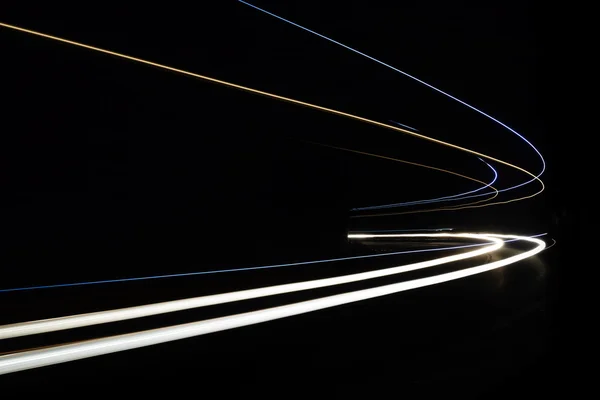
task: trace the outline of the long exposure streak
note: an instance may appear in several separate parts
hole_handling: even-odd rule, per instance
[[[494,194],[494,196],[484,201],[488,201],[498,196],[499,191],[492,186],[496,181],[498,177],[497,171],[488,163],[478,157],[478,159],[491,169],[494,175],[492,181],[476,189],[467,192],[431,199],[421,200],[391,204],[350,209],[353,211],[358,211],[376,209],[383,209],[397,207],[411,206],[423,204],[428,204],[440,202],[455,201],[459,201],[465,199],[463,196],[478,192],[489,187],[495,191],[488,194]]]
[[[244,267],[229,269],[224,269],[183,273],[158,275],[115,279],[109,279],[93,281],[78,282],[21,287],[13,288],[0,289],[0,293],[14,292],[19,291],[58,288],[103,284],[141,281],[157,279],[174,278],[226,273],[290,267],[355,260],[371,258],[394,256],[397,255],[421,253],[451,250],[473,247],[478,247],[486,244],[470,244],[468,245],[452,246],[427,249],[419,249],[385,253],[327,259],[297,262],[262,266]],[[425,231],[429,232],[433,231],[452,230],[450,229],[423,229],[419,230],[407,230],[410,231]]]
[[[352,241],[368,239],[458,239],[477,242],[459,246],[414,250],[263,266],[162,275],[28,287],[0,289],[0,293],[26,290],[166,278],[305,265],[415,253],[456,250],[471,247],[469,251],[437,254],[441,257],[413,263],[349,274],[188,298],[95,312],[0,325],[0,340],[117,322],[186,310],[299,292],[310,294],[312,290],[330,287],[337,290],[336,294],[297,302],[183,324],[62,344],[39,347],[0,355],[0,375],[168,342],[270,321],[406,291],[464,278],[506,266],[533,256],[548,248],[543,240],[533,237],[487,233],[396,233],[379,231],[350,233],[346,236]],[[484,185],[474,190],[449,196],[384,205],[356,208],[351,211],[381,210],[396,207],[413,206],[493,195],[493,197],[457,206],[429,210],[367,215],[356,215],[351,218],[466,209],[509,203],[534,197],[545,189],[540,177],[547,167],[541,153],[522,135],[498,120],[457,98],[411,75],[350,47],[242,0],[237,1],[320,37],[389,68],[473,110],[513,133],[528,144],[541,157],[542,171],[536,175],[518,166],[482,153],[421,134],[415,129],[393,121],[397,126],[365,118],[360,116],[194,73],[184,70],[0,22],[2,27],[117,57],[236,89],[305,107],[402,133],[479,157],[494,173],[493,179],[488,183],[448,170],[417,163],[369,153],[316,143],[322,146],[435,170],[470,180]],[[492,186],[498,178],[496,170],[483,159],[516,169],[532,178],[523,183],[499,190]],[[536,246],[512,256],[486,263],[476,257],[492,254],[499,255],[505,243],[515,241],[523,242]],[[542,188],[533,194],[504,201],[489,202],[499,194],[528,184],[537,180]],[[456,263],[464,260],[471,260],[467,267],[460,269],[446,269],[442,272],[433,267]],[[419,270],[423,277],[401,281],[401,274]],[[345,284],[363,282],[372,286],[361,290],[349,289]],[[379,284],[376,278],[397,277],[396,283]],[[429,231],[447,231],[453,228],[437,228]],[[477,193],[489,187],[495,192]]]
[[[400,132],[447,147],[466,152],[510,167],[526,174],[539,181],[542,186],[541,190],[534,194],[517,199],[511,200],[514,201],[522,200],[533,197],[542,192],[544,188],[544,184],[537,176],[526,170],[513,164],[479,152],[410,131],[394,126],[365,118],[352,114],[321,106],[270,93],[202,75],[142,59],[88,45],[69,40],[0,22],[0,26],[72,45],[103,53],[167,70],[233,88],[295,104],[349,118],[366,123]],[[488,203],[487,205],[500,204],[506,203],[511,201]]]
[[[489,253],[497,250],[503,246],[503,240],[482,235],[463,234],[437,233],[433,234],[364,234],[363,237],[425,238],[446,237],[481,240],[491,242],[492,245],[467,252],[403,266],[349,275],[303,282],[200,297],[107,311],[36,321],[0,326],[0,340],[8,338],[48,332],[123,320],[165,313],[250,299],[350,283],[407,272],[466,259]],[[354,238],[361,236],[355,234],[348,236]]]
[[[455,234],[456,237],[485,240],[494,243],[476,252],[482,253],[498,250],[503,244],[503,239],[517,239],[536,244],[535,248],[505,259],[460,270],[402,282],[295,303],[191,323],[91,340],[73,344],[59,345],[48,348],[0,356],[0,375],[19,371],[152,345],[265,322],[342,305],[463,278],[495,269],[523,260],[540,252],[545,248],[545,242],[539,239],[510,235],[480,234]],[[30,327],[28,334],[75,327],[67,325],[81,316],[66,317],[66,327],[48,325],[59,319],[23,323],[20,328],[26,330]],[[286,285],[254,289],[254,293],[265,296],[287,292],[284,288],[296,285],[312,287],[318,280]],[[203,305],[218,304],[228,301],[237,301],[252,297],[240,294],[248,291],[222,294],[218,303],[213,300]],[[352,239],[387,237],[406,237],[411,235],[396,235],[354,234],[348,237]],[[1,330],[3,338],[21,335],[4,326]],[[451,261],[447,256],[424,263],[442,264]],[[328,279],[338,280],[351,279],[357,275],[373,274],[379,271]],[[454,261],[474,256],[475,252],[468,252],[471,256],[456,255]],[[102,319],[102,312],[94,314],[90,319]],[[107,316],[122,310],[104,311]],[[140,306],[150,308],[160,306],[159,304]],[[102,322],[109,322],[115,318],[113,314],[108,320]],[[453,234],[438,234],[442,236],[448,236]],[[199,299],[185,299],[190,302]],[[160,313],[160,309],[153,312]],[[396,269],[411,267],[405,266]]]
[[[480,114],[511,132],[517,136],[530,146],[538,155],[542,164],[542,168],[538,175],[534,175],[528,172],[527,173],[533,178],[525,182],[506,189],[504,190],[512,190],[530,183],[536,180],[541,184],[541,189],[532,196],[524,197],[516,200],[521,200],[532,197],[540,193],[544,190],[544,184],[539,178],[544,172],[546,168],[546,164],[542,155],[532,143],[519,133],[505,124],[488,114],[461,100],[401,70],[379,60],[342,43],[328,37],[282,17],[242,0],[238,0],[239,2],[303,30],[360,55],[403,75],[453,100]],[[507,202],[496,202],[487,204],[485,206],[500,204],[504,204]]]
[[[438,171],[446,173],[470,180],[485,185],[475,190],[478,191],[489,187],[495,191],[486,195],[493,195],[492,197],[484,200],[484,201],[488,201],[496,197],[497,197],[499,190],[492,186],[498,175],[496,170],[490,165],[486,163],[494,172],[494,179],[489,184],[468,176],[445,169],[409,161],[399,159],[366,152],[319,143],[315,142],[307,141],[305,142],[342,151],[345,151],[377,158],[393,161]],[[429,200],[423,200],[405,203],[397,203],[400,205],[412,205],[425,204],[440,201],[445,201],[441,199],[451,198],[455,196],[447,196],[444,198]],[[466,203],[464,206],[468,206],[470,204],[476,204],[480,202]],[[413,211],[413,213],[425,212],[429,210],[423,211]],[[350,211],[360,210],[355,208]],[[470,191],[468,193],[472,193],[475,191]],[[458,194],[456,196],[460,196],[463,194]],[[459,201],[463,199],[455,199]]]

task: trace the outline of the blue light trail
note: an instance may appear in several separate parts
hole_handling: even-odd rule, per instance
[[[467,248],[488,245],[486,244],[472,244],[468,245],[453,246],[430,249],[424,249],[410,250],[395,252],[338,258],[300,262],[262,266],[237,268],[233,269],[217,270],[174,274],[147,276],[107,280],[90,281],[60,284],[33,286],[16,288],[0,289],[0,293],[4,293],[29,290],[59,288],[112,283],[126,282],[192,276],[255,270],[276,268],[292,266],[316,264],[369,258],[389,256],[405,254],[431,252]],[[453,228],[443,228],[439,229],[432,229],[433,231],[450,230]],[[530,236],[534,238],[546,235],[546,233]],[[514,241],[519,239],[505,240],[506,243]],[[407,230],[410,231],[418,231],[416,230]],[[421,231],[428,231],[424,229]]]
[[[453,100],[454,100],[480,114],[506,129],[516,135],[531,147],[540,158],[542,165],[541,171],[533,178],[527,181],[517,185],[501,190],[502,192],[518,188],[528,184],[539,178],[545,172],[546,164],[542,155],[534,145],[521,134],[507,125],[488,114],[440,89],[405,72],[386,63],[344,44],[312,30],[259,7],[242,0],[237,1],[294,26],[340,46],[393,70]],[[477,197],[489,194],[480,194],[478,195],[473,195],[470,197]]]

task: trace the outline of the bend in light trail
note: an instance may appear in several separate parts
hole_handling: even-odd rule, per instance
[[[485,185],[474,190],[469,191],[453,195],[430,199],[406,202],[375,206],[353,208],[349,211],[361,211],[377,209],[383,209],[401,207],[435,203],[439,202],[458,201],[468,198],[463,196],[478,192],[491,186],[495,191],[487,194],[496,194],[500,191],[492,187],[492,185],[497,181],[498,175],[496,169],[479,157],[477,158],[487,165],[492,171],[494,175],[493,179]],[[494,198],[496,196],[485,200],[488,201]]]
[[[523,200],[534,196],[540,193],[544,190],[544,184],[539,178],[530,172],[518,166],[491,156],[469,149],[398,127],[337,110],[313,104],[263,91],[202,75],[135,57],[89,45],[31,30],[0,22],[0,26],[25,33],[80,47],[151,66],[189,76],[228,87],[268,97],[313,109],[352,119],[380,127],[400,132],[441,145],[457,150],[462,151],[505,165],[522,172],[532,177],[541,183],[542,189],[533,195],[514,200],[514,201]],[[489,203],[488,205],[502,204],[500,203]]]
[[[49,349],[36,350],[0,357],[0,374],[7,373],[104,354],[141,347],[268,321],[332,307],[458,279],[495,269],[524,259],[538,253],[544,249],[545,244],[542,240],[510,235],[479,234],[379,235],[351,234],[348,238],[355,239],[362,237],[441,236],[455,236],[476,238],[491,241],[495,244],[468,254],[503,246],[502,238],[528,241],[538,245],[534,249],[506,259],[453,272],[362,290],[241,314],[176,326],[93,340],[82,343],[56,346]],[[395,130],[477,155],[512,167],[526,173],[541,182],[538,177],[521,168],[474,151],[367,119],[335,110],[326,108],[214,79],[131,57],[0,23],[2,26],[80,46],[135,61],[181,73],[250,92],[313,108]],[[315,281],[310,281],[276,287],[251,289],[257,291],[263,291],[259,297],[277,294],[277,289],[273,294],[273,288],[284,286],[296,285],[297,290],[308,290]],[[325,279],[337,283],[352,282],[356,275],[363,275],[363,279],[372,279],[364,276],[380,271],[371,271],[365,273]],[[239,292],[233,292],[238,294],[238,300],[231,300],[232,292],[214,296],[225,296],[212,305],[225,302],[243,300],[250,297],[239,296]],[[423,263],[439,263],[442,258]],[[394,268],[405,269],[416,264]],[[458,261],[464,254],[454,256]],[[55,320],[33,321],[47,323]],[[303,285],[308,289],[300,289]]]
[[[355,218],[367,218],[374,217],[393,216],[410,214],[434,212],[453,211],[464,209],[478,208],[497,205],[507,204],[532,198],[541,193],[542,190],[530,195],[508,200],[476,205],[475,204],[489,201],[491,199],[486,199],[476,202],[467,204],[460,206],[439,208],[435,209],[413,211],[386,213],[380,213],[360,215],[352,215],[348,218],[354,219]],[[475,195],[468,197],[475,197],[492,194],[487,192],[487,194]],[[497,192],[494,197],[498,196]],[[501,193],[501,190],[497,191]]]
[[[483,246],[486,244],[470,244],[468,245],[452,246],[429,249],[421,249],[409,250],[379,254],[370,254],[366,255],[317,260],[261,266],[216,270],[188,272],[186,273],[168,274],[138,277],[78,282],[12,288],[0,289],[0,293],[5,293],[21,291],[44,289],[72,287],[102,284],[119,283],[159,279],[186,277],[224,273],[269,269],[297,266],[301,266],[326,263],[363,259],[409,254],[451,250]],[[450,228],[445,228],[441,229],[404,230],[405,232],[426,231],[442,231],[453,230]]]
[[[542,188],[538,193],[541,193],[544,189],[544,185],[539,177],[545,172],[546,166],[545,159],[536,147],[527,139],[523,135],[497,119],[469,104],[416,77],[386,63],[335,40],[282,17],[259,7],[242,0],[238,0],[239,2],[294,26],[319,37],[353,52],[373,61],[405,76],[443,95],[465,106],[494,122],[517,136],[530,146],[540,158],[542,165],[541,171],[536,175],[527,172],[533,178],[525,182],[506,189],[512,190],[530,183],[536,180],[540,183]],[[491,203],[487,205],[500,204],[504,203]]]
[[[427,200],[422,200],[411,202],[396,203],[385,205],[354,208],[349,211],[360,211],[364,210],[386,208],[399,207],[411,205],[432,203],[446,200],[449,201],[457,201],[477,197],[490,195],[496,193],[493,197],[483,200],[487,202],[496,197],[501,192],[513,189],[510,188],[498,190],[492,186],[497,179],[498,175],[496,170],[488,163],[479,157],[478,158],[493,170],[494,176],[493,180],[488,184],[475,190],[466,192],[460,194]],[[496,192],[491,192],[480,194],[476,196],[467,196],[473,193],[478,192],[490,186]],[[417,129],[393,120],[388,121],[416,132],[420,132]]]
[[[459,238],[485,241],[492,244],[485,247],[467,252],[385,269],[334,277],[239,291],[164,302],[113,310],[89,313],[0,326],[0,340],[10,338],[107,323],[209,306],[313,289],[327,287],[368,280],[422,269],[467,259],[489,253],[500,249],[505,243],[500,239],[480,234],[464,233],[460,234],[442,233],[433,234],[398,234],[364,235],[370,237],[419,238]],[[349,235],[348,239],[358,237],[357,235]]]
[[[533,249],[505,259],[465,269],[418,279],[361,290],[255,311],[168,327],[92,340],[81,343],[54,346],[48,349],[33,350],[15,354],[0,356],[0,375],[60,363],[153,345],[265,322],[379,297],[459,279],[489,271],[526,259],[544,250],[545,242],[539,239],[508,235],[486,234],[487,239],[517,239],[527,241],[537,246]]]
[[[313,144],[334,149],[368,156],[402,163],[406,164],[434,170],[450,174],[476,182],[483,184],[484,186],[478,190],[484,189],[486,186],[491,188],[495,191],[485,195],[493,194],[493,197],[483,200],[488,202],[498,196],[499,190],[489,184],[479,180],[456,172],[441,168],[395,158],[360,151],[316,142],[308,141],[304,141],[307,143]],[[465,207],[474,204],[480,203],[481,201],[464,204]],[[493,170],[497,176],[496,170],[488,164]],[[425,212],[423,211],[414,211],[410,213]],[[369,214],[364,216],[370,216]],[[352,218],[356,216],[351,216]]]
[[[213,274],[237,272],[277,268],[335,262],[382,257],[386,257],[399,255],[420,253],[444,251],[484,246],[487,244],[471,244],[465,245],[443,247],[427,249],[419,249],[394,252],[328,259],[262,266],[237,268],[220,270],[200,271],[184,273],[125,278],[91,281],[75,282],[59,284],[43,285],[1,289],[0,293],[7,293],[21,291],[61,288],[93,285],[119,283],[160,279],[177,278]],[[452,231],[454,228],[435,228],[433,229],[415,229],[393,230],[361,230],[360,233],[403,232],[433,232]],[[543,233],[529,237],[540,237],[547,234]],[[505,240],[505,243],[517,240],[517,239]]]
[[[493,199],[500,193],[512,190],[524,185],[518,185],[502,189],[498,189],[491,187],[495,192],[489,192],[477,194],[470,195],[466,195],[457,200],[463,200],[485,196],[494,195]],[[420,212],[445,211],[465,208],[461,206],[457,206],[458,208],[452,208],[448,207],[444,208],[430,210],[418,211],[402,213],[384,214],[382,215],[393,215],[408,214]],[[483,205],[484,206],[500,204],[504,204],[529,198],[533,197],[542,192],[540,191],[532,195],[511,200],[503,202],[499,202]],[[465,205],[475,204],[477,203],[468,203]],[[465,207],[468,208],[478,208],[476,207]],[[488,201],[491,199],[487,199],[484,201]],[[370,214],[365,216],[371,216]],[[373,216],[379,216],[378,214]]]
[[[484,201],[488,201],[498,196],[499,190],[492,186],[497,179],[498,175],[496,169],[479,157],[477,158],[487,165],[492,170],[494,177],[491,182],[487,183],[482,181],[456,172],[441,168],[419,163],[409,161],[370,153],[363,152],[346,148],[339,147],[318,142],[303,140],[303,142],[315,145],[354,153],[399,162],[406,164],[434,170],[450,174],[476,182],[482,184],[482,186],[474,190],[450,196],[434,199],[422,200],[378,206],[374,206],[361,208],[353,208],[349,211],[356,211],[365,210],[373,208],[389,208],[399,206],[425,204],[443,201],[445,199],[450,199],[461,196],[465,196],[482,190],[489,187],[495,191],[487,194],[493,194],[494,196]],[[477,204],[478,202],[466,204]]]

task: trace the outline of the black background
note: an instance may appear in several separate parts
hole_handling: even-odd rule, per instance
[[[475,157],[362,123],[21,33],[2,28],[0,38],[2,52],[3,127],[0,178],[4,194],[2,201],[3,262],[6,273],[2,288],[269,264],[348,255],[354,252],[345,238],[348,228],[410,229],[449,226],[530,234],[545,232],[567,241],[574,213],[559,166],[566,165],[550,132],[548,71],[545,63],[546,11],[526,2],[414,2],[403,4],[348,2],[324,5],[319,2],[287,2],[283,4],[257,4],[391,64],[478,107],[523,133],[547,158],[546,192],[534,199],[506,206],[385,218],[350,219],[350,208],[432,197],[474,189],[470,182],[431,171],[305,143],[309,140],[444,167],[488,182],[492,174]],[[383,121],[393,120],[409,125],[428,135],[489,154],[536,172],[542,167],[534,152],[517,138],[477,114],[376,63],[234,1],[208,5],[159,5],[140,8],[82,7],[78,9],[54,6],[4,10],[2,21],[231,82]],[[497,164],[502,188],[524,178]],[[558,287],[554,280],[549,285],[553,297]],[[7,320],[21,320],[15,309]],[[531,194],[534,185],[514,194]]]

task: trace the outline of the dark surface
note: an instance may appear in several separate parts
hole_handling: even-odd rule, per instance
[[[552,282],[557,277],[551,261],[552,249],[542,256],[496,271],[454,282],[257,325],[151,347],[8,375],[2,379],[14,388],[33,381],[52,391],[70,383],[92,385],[101,377],[111,382],[124,382],[131,388],[139,378],[172,383],[190,378],[207,390],[215,390],[232,379],[239,385],[228,390],[253,394],[289,386],[311,391],[319,387],[354,394],[382,393],[393,388],[410,393],[435,394],[467,391],[466,398],[486,396],[512,387],[519,378],[529,383],[548,378],[552,372],[547,363],[556,350]],[[7,341],[16,348],[35,347],[186,322],[276,305],[423,276],[430,272],[415,272],[402,277],[379,279],[371,282],[247,302],[195,310],[102,326]],[[104,309],[126,301],[135,293],[138,302],[144,303],[146,298],[156,300],[160,293],[173,292],[175,282],[162,281],[150,287],[146,284],[113,285],[111,299],[103,298],[98,287],[86,291],[86,305],[68,304],[60,308],[68,313],[98,308]],[[180,297],[192,296],[194,286],[223,290],[218,284],[244,286],[246,279],[240,272],[176,284]],[[352,272],[352,262],[324,267],[304,267],[296,273],[307,279],[326,275]],[[291,272],[271,271],[262,274],[265,285],[294,277]],[[375,263],[380,267],[391,264],[419,260],[414,257],[399,256]],[[55,289],[75,298],[79,293],[71,289]],[[374,263],[359,262],[356,270],[372,268]],[[504,257],[516,254],[514,246],[499,255]],[[553,384],[546,382],[536,393],[551,388]],[[57,293],[45,303],[56,303]],[[437,273],[452,268],[434,268]]]
[[[564,326],[579,319],[564,306],[565,270],[586,265],[576,251],[585,234],[574,222],[592,210],[570,195],[583,178],[572,176],[574,145],[550,134],[548,107],[554,87],[547,81],[546,13],[526,2],[504,2],[491,5],[424,3],[402,6],[347,3],[344,8],[300,2],[270,9],[401,68],[485,110],[521,132],[541,150],[548,164],[545,195],[509,206],[385,218],[353,219],[349,208],[426,198],[474,189],[470,182],[414,167],[311,145],[303,141],[315,141],[448,168],[488,181],[492,174],[475,158],[385,130],[4,29],[0,33],[3,54],[1,84],[5,99],[0,164],[3,288],[274,264],[356,254],[345,238],[348,229],[394,229],[444,227],[528,234],[547,232],[560,243],[541,257],[547,273],[541,282],[518,272],[498,290],[498,275],[484,277],[204,337],[3,377],[12,387],[59,388],[70,382],[96,384],[98,377],[170,385],[185,379],[217,390],[260,393],[271,385],[313,395],[324,385],[326,395],[344,394],[365,397],[406,389],[487,398],[525,392],[540,396],[570,383],[573,370],[565,367]],[[539,163],[530,149],[494,125],[414,83],[360,57],[235,2],[224,2],[200,12],[174,7],[114,10],[107,8],[84,14],[56,6],[3,10],[2,21],[102,47],[383,121],[391,119],[416,127],[425,134],[482,151],[537,172]],[[295,274],[247,274],[237,280],[210,278],[183,280],[0,295],[2,322],[54,316],[56,309],[87,310],[175,298],[294,279]],[[506,168],[498,168],[500,188],[523,179]],[[105,328],[107,334],[124,329],[143,329],[162,319]],[[161,321],[176,323],[202,316],[188,311]],[[510,271],[529,271],[536,260],[510,267]],[[234,373],[213,369],[213,365],[235,365]],[[61,333],[51,340],[70,340]],[[514,195],[531,194],[532,187]]]

